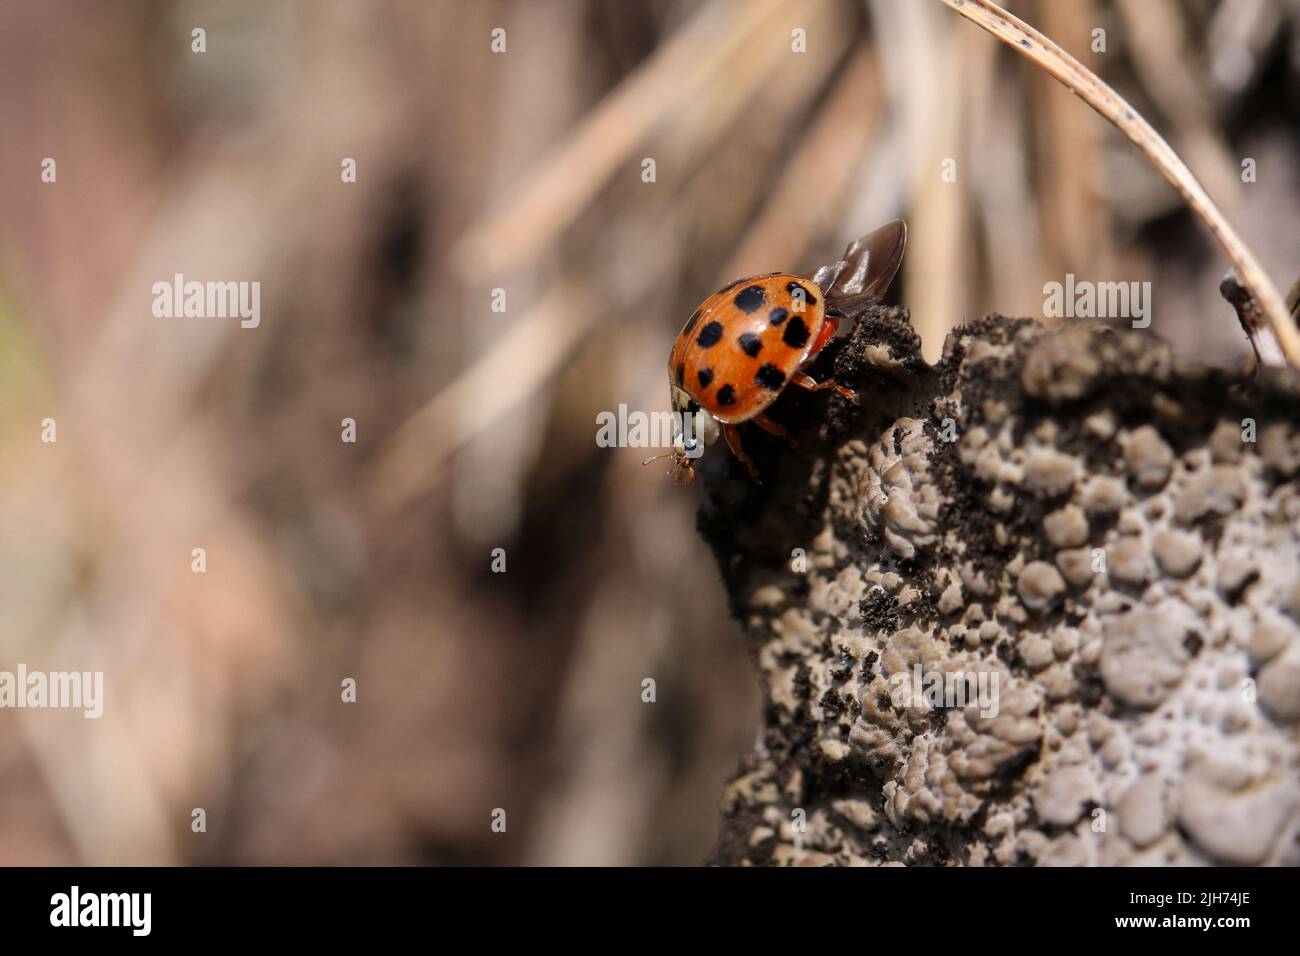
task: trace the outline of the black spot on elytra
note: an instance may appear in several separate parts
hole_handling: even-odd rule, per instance
[[[779,307],[772,310],[769,316],[769,323],[773,326],[780,326],[788,317],[790,313],[786,308]]]
[[[758,310],[766,302],[766,295],[764,289],[758,285],[750,285],[739,292],[734,299],[735,305],[747,314],[751,314]]]
[[[723,333],[723,327],[721,323],[717,321],[711,321],[704,326],[697,337],[697,343],[703,348],[709,348],[716,344],[721,338]]]
[[[682,335],[689,335],[698,321],[701,314],[700,309],[697,308],[685,324],[682,331]]]
[[[698,371],[698,381],[701,388],[707,389],[713,380],[714,374],[710,368],[703,368]]]
[[[756,357],[763,346],[759,336],[751,332],[746,332],[739,337],[739,344],[742,350],[750,357]]]
[[[809,290],[798,282],[789,282],[786,287],[788,293],[797,299],[801,299],[806,305],[813,306],[817,304],[817,300]]]
[[[675,371],[675,380],[678,387],[682,387],[684,380],[684,361],[677,364]]]
[[[769,390],[775,391],[781,388],[785,381],[785,374],[776,366],[770,363],[766,363],[759,370],[755,377],[756,384]]]
[[[735,391],[732,385],[727,384],[720,387],[716,396],[717,403],[722,406],[729,406],[735,404]]]
[[[802,349],[807,343],[809,336],[809,329],[802,319],[796,316],[786,327],[782,337],[783,342],[791,348]]]

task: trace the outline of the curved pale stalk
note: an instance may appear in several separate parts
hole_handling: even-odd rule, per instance
[[[1185,164],[1153,127],[1126,101],[1095,74],[1050,39],[989,0],[942,0],[945,4],[990,33],[1050,74],[1125,134],[1143,152],[1199,216],[1233,263],[1240,283],[1252,300],[1245,309],[1238,306],[1238,312],[1261,364],[1300,367],[1300,335],[1279,294],[1258,261]]]

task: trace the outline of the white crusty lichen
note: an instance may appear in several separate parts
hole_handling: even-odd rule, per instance
[[[1066,864],[1300,864],[1300,405],[1300,384],[1282,373],[1228,399],[1222,377],[1181,366],[1152,337],[1087,328],[1048,332],[1030,323],[991,318],[954,333],[918,416],[871,422],[839,443],[826,482],[820,526],[806,573],[769,589],[745,617],[770,705],[761,744],[730,793],[719,862],[824,865],[936,863],[959,865]],[[971,690],[966,700],[899,694],[930,676]],[[959,435],[953,442],[937,438],[939,417],[956,413]],[[806,810],[806,825],[793,833],[788,822],[795,806]]]
[[[878,535],[893,553],[904,559],[914,558],[918,550],[934,543],[942,498],[929,473],[929,457],[932,447],[921,420],[903,418],[898,420],[861,456],[855,447],[842,457],[843,474],[853,486],[848,498],[857,505],[856,519],[869,539]]]

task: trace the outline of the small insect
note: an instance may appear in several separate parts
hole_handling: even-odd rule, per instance
[[[842,319],[881,299],[899,268],[906,239],[906,225],[897,219],[850,245],[843,260],[820,269],[810,278],[780,272],[737,280],[710,296],[688,319],[673,345],[668,364],[671,402],[675,415],[673,451],[646,460],[643,465],[667,457],[673,459],[670,473],[679,484],[689,487],[694,477],[693,460],[721,434],[755,482],[760,482],[754,464],[742,447],[739,425],[748,421],[794,445],[782,426],[767,416],[766,410],[789,384],[811,391],[833,390],[855,403],[859,398],[853,390],[832,382],[818,382],[803,371],[834,336]]]

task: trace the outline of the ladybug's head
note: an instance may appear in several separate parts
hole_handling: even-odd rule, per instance
[[[694,461],[702,455],[705,447],[716,440],[720,432],[717,421],[700,408],[699,404],[683,390],[674,385],[672,393],[674,417],[672,451],[646,460],[645,464],[667,457],[672,458],[672,467],[669,473],[677,483],[685,487],[690,485],[694,477]]]
[[[684,436],[680,431],[675,434],[673,443],[671,475],[676,483],[684,487],[689,487],[694,478],[694,461],[702,452],[704,443],[702,438],[697,435]]]

